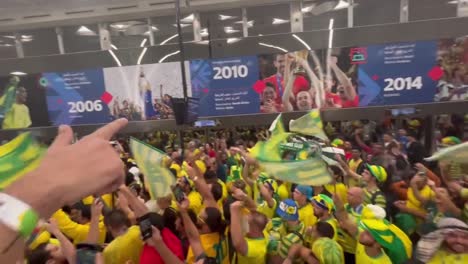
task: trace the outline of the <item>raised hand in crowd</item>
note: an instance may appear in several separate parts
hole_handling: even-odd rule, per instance
[[[125,119],[119,119],[102,127],[76,143],[72,144],[74,136],[72,129],[68,126],[60,126],[58,135],[41,162],[38,168],[14,182],[4,190],[4,193],[16,198],[32,207],[41,217],[48,218],[58,209],[67,204],[71,204],[87,196],[109,193],[117,189],[124,181],[124,166],[119,156],[108,141],[129,122]],[[18,239],[16,232],[2,224],[0,228],[1,239],[0,248],[2,252],[13,251],[21,251],[24,246],[22,239]],[[5,254],[1,254],[0,263],[8,263],[14,258]]]

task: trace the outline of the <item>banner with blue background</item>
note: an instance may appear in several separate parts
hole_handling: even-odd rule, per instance
[[[206,116],[219,116],[249,114],[258,113],[259,109],[259,96],[252,88],[256,81],[258,80],[259,72],[258,60],[256,56],[245,56],[247,57],[228,58],[208,60],[194,60],[190,62],[190,68],[192,91],[193,97],[200,99],[199,114],[201,117]]]

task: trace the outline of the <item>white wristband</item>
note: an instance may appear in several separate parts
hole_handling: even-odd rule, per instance
[[[0,222],[2,223],[11,229],[19,233],[24,238],[28,237],[33,231],[37,224],[39,217],[37,213],[27,204],[14,197],[4,193],[0,193]]]

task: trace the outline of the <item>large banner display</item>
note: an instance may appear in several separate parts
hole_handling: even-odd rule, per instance
[[[192,117],[196,108],[200,117],[304,111],[318,107],[325,108],[345,108],[468,100],[468,37],[426,41],[421,41],[316,50],[304,50],[252,56],[210,59],[199,59],[185,62],[189,98],[193,97],[191,109]],[[0,77],[0,123],[2,129],[11,129],[66,124],[72,125],[105,123],[122,116],[132,121],[174,118],[172,98],[183,98],[182,76],[179,62],[162,63],[106,68],[88,69],[64,72],[51,72],[18,76]],[[285,50],[271,44],[272,49]]]
[[[182,80],[182,76],[179,62],[168,62],[170,63],[153,64],[106,68],[104,70],[104,76],[106,91],[111,97],[109,104],[110,111],[113,118],[124,117],[132,121],[174,118],[173,113],[171,99],[172,97],[179,98],[183,98]],[[190,83],[188,81],[188,95],[191,95]],[[187,69],[189,63],[185,61]],[[189,75],[186,80],[190,80]]]
[[[419,42],[405,43],[386,45],[375,45],[359,49],[363,54],[367,54],[362,61],[358,61],[359,65],[359,70],[358,74],[359,82],[359,95],[361,99],[360,106],[381,105],[411,104],[432,102],[436,91],[437,83],[442,76],[443,70],[437,65],[436,58],[436,52],[437,43],[434,41],[424,41]]]
[[[47,92],[47,102],[49,117],[52,125],[58,126],[62,124],[73,125],[86,124],[105,123],[111,121],[108,104],[111,96],[106,92],[104,82],[102,69],[90,69],[90,70],[56,73],[44,73],[39,81],[39,86],[45,88]]]
[[[259,69],[256,56],[248,56],[246,57],[230,58],[210,60],[193,60],[190,64],[190,70],[193,96],[200,99],[199,116],[213,116],[234,115],[249,114],[258,112],[259,98],[252,88],[257,80]]]

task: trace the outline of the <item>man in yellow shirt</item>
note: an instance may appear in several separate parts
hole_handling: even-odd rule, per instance
[[[177,179],[177,186],[179,186],[185,194],[190,203],[190,209],[192,209],[197,216],[200,212],[201,212],[203,199],[199,192],[196,191],[195,188],[193,181],[186,176],[184,176]]]
[[[140,255],[143,248],[144,243],[141,238],[140,230],[138,226],[132,226],[126,214],[121,210],[115,209],[105,216],[104,223],[110,233],[114,239],[104,250],[103,253],[104,259],[106,264],[114,264],[127,263],[129,260],[132,263],[139,263],[140,259]]]
[[[304,224],[306,228],[313,226],[317,222],[317,218],[314,214],[314,209],[310,201],[313,195],[313,188],[310,186],[302,185],[298,185],[295,189],[293,193],[293,197],[298,207],[299,220]]]
[[[438,230],[432,232],[422,237],[422,238],[418,243],[416,250],[416,258],[423,263],[435,264],[436,263],[468,263],[468,225],[460,220],[453,218],[443,218],[437,223]]]
[[[12,105],[10,109],[5,115],[3,122],[2,129],[11,129],[26,128],[32,125],[30,116],[29,109],[26,105],[27,95],[27,90],[23,87],[19,87],[16,92],[16,102]]]
[[[237,201],[231,204],[231,235],[233,246],[236,251],[237,264],[265,264],[266,262],[267,244],[268,242],[263,233],[263,231],[268,221],[267,217],[260,213],[253,211],[244,216],[242,216],[243,202]],[[243,217],[247,224],[243,231],[242,225]]]
[[[333,165],[329,167],[331,171],[333,176],[332,175],[332,180],[333,181],[328,184],[324,185],[325,190],[328,192],[333,195],[338,195],[343,202],[347,204],[347,188],[345,184],[341,182],[338,182],[341,180],[342,182],[343,178],[343,172],[341,168]]]
[[[52,215],[52,218],[55,219],[60,230],[63,233],[72,240],[74,244],[82,243],[86,241],[90,229],[91,211],[91,207],[80,202],[80,203],[75,204],[72,208],[70,216],[61,210],[59,210]],[[106,230],[104,225],[101,221],[99,224],[99,243],[104,243]]]
[[[333,227],[334,233],[333,239],[337,242],[338,235],[337,237],[338,231],[338,222],[333,215],[333,211],[335,210],[333,199],[323,194],[319,194],[319,195],[313,197],[312,199],[314,210],[314,214],[317,218],[319,222],[327,222]]]

